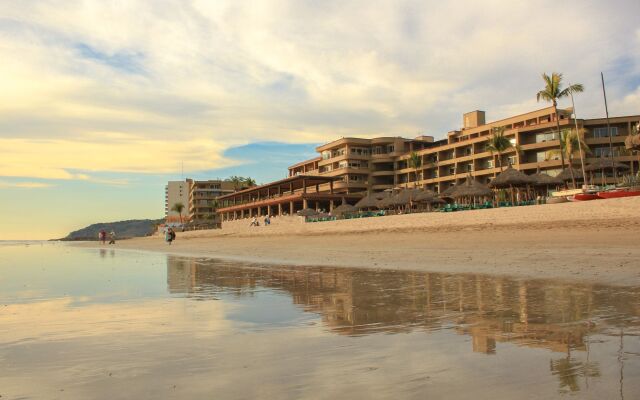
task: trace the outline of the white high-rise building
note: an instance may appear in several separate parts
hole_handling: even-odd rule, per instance
[[[165,217],[168,222],[180,222],[180,215],[172,209],[176,203],[180,203],[184,206],[182,212],[182,221],[187,221],[189,213],[189,183],[186,181],[169,181],[165,188]]]

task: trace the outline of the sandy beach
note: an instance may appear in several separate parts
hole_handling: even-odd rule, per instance
[[[219,230],[178,233],[177,239],[170,247],[159,236],[118,241],[117,248],[162,252],[179,255],[205,257],[272,264],[337,266],[430,271],[458,273],[471,272],[531,278],[553,278],[624,285],[640,285],[640,197],[585,202],[445,213],[426,213],[315,223],[286,223],[274,220],[271,226],[249,227],[245,221],[228,224]],[[76,243],[84,247],[101,246],[96,243]]]

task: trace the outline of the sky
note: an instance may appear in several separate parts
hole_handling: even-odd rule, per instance
[[[384,135],[412,137],[424,134],[441,138],[461,125],[463,112],[485,109],[489,121],[547,106],[536,102],[535,93],[542,89],[541,72],[563,72],[566,83],[582,83],[586,90],[575,99],[578,118],[603,117],[600,72],[605,74],[610,115],[640,115],[640,2],[634,1],[421,1],[202,0],[128,1],[25,0],[0,2],[0,198],[2,239],[44,239],[61,237],[90,223],[138,218],[161,218],[164,210],[164,183],[184,177],[207,178],[248,175],[263,183],[285,177],[289,165],[313,156],[316,145],[345,136],[366,137]]]

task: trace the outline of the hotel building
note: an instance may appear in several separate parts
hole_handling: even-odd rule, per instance
[[[587,164],[603,157],[609,157],[611,147],[616,161],[629,165],[638,172],[638,157],[625,151],[624,140],[640,116],[609,117],[611,137],[609,137],[606,119],[572,119],[572,109],[558,109],[557,116],[552,106],[539,110],[487,123],[484,111],[473,111],[463,115],[462,128],[447,133],[446,138],[437,141],[431,136],[421,136],[411,139],[398,137],[358,138],[342,138],[317,147],[318,157],[289,166],[289,179],[220,197],[222,221],[252,216],[292,214],[306,207],[330,210],[339,202],[354,203],[367,192],[378,192],[394,188],[419,186],[439,193],[462,181],[470,174],[480,182],[487,183],[500,172],[499,165],[505,167],[510,164],[515,168],[529,174],[539,170],[554,176],[562,171],[560,155],[551,151],[560,148],[556,120],[560,126],[560,130],[580,128],[585,130],[585,140],[590,150],[585,159]],[[499,163],[497,154],[492,154],[486,147],[495,127],[504,129],[504,135],[512,142],[512,147],[503,153]],[[594,176],[595,184],[614,183],[615,179],[612,172],[595,172]],[[418,170],[412,167],[409,160],[414,151],[421,160]],[[579,168],[579,157],[574,157],[574,168]]]
[[[189,186],[188,218],[190,222],[206,221],[215,217],[218,204],[217,202],[219,197],[234,192],[234,183],[220,180],[210,180],[200,181],[188,179],[186,181]]]
[[[180,214],[172,210],[175,204],[179,203],[183,204],[184,208],[182,212],[182,220],[186,220],[188,216],[189,190],[188,182],[184,181],[169,181],[165,187],[165,218],[167,222],[179,222],[181,218]]]

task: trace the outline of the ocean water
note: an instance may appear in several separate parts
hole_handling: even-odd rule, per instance
[[[338,268],[266,266],[113,249],[80,249],[59,243],[3,242],[0,251],[0,399],[464,399],[552,399],[557,398],[640,399],[640,288],[545,280],[526,280],[475,274],[454,274]]]

